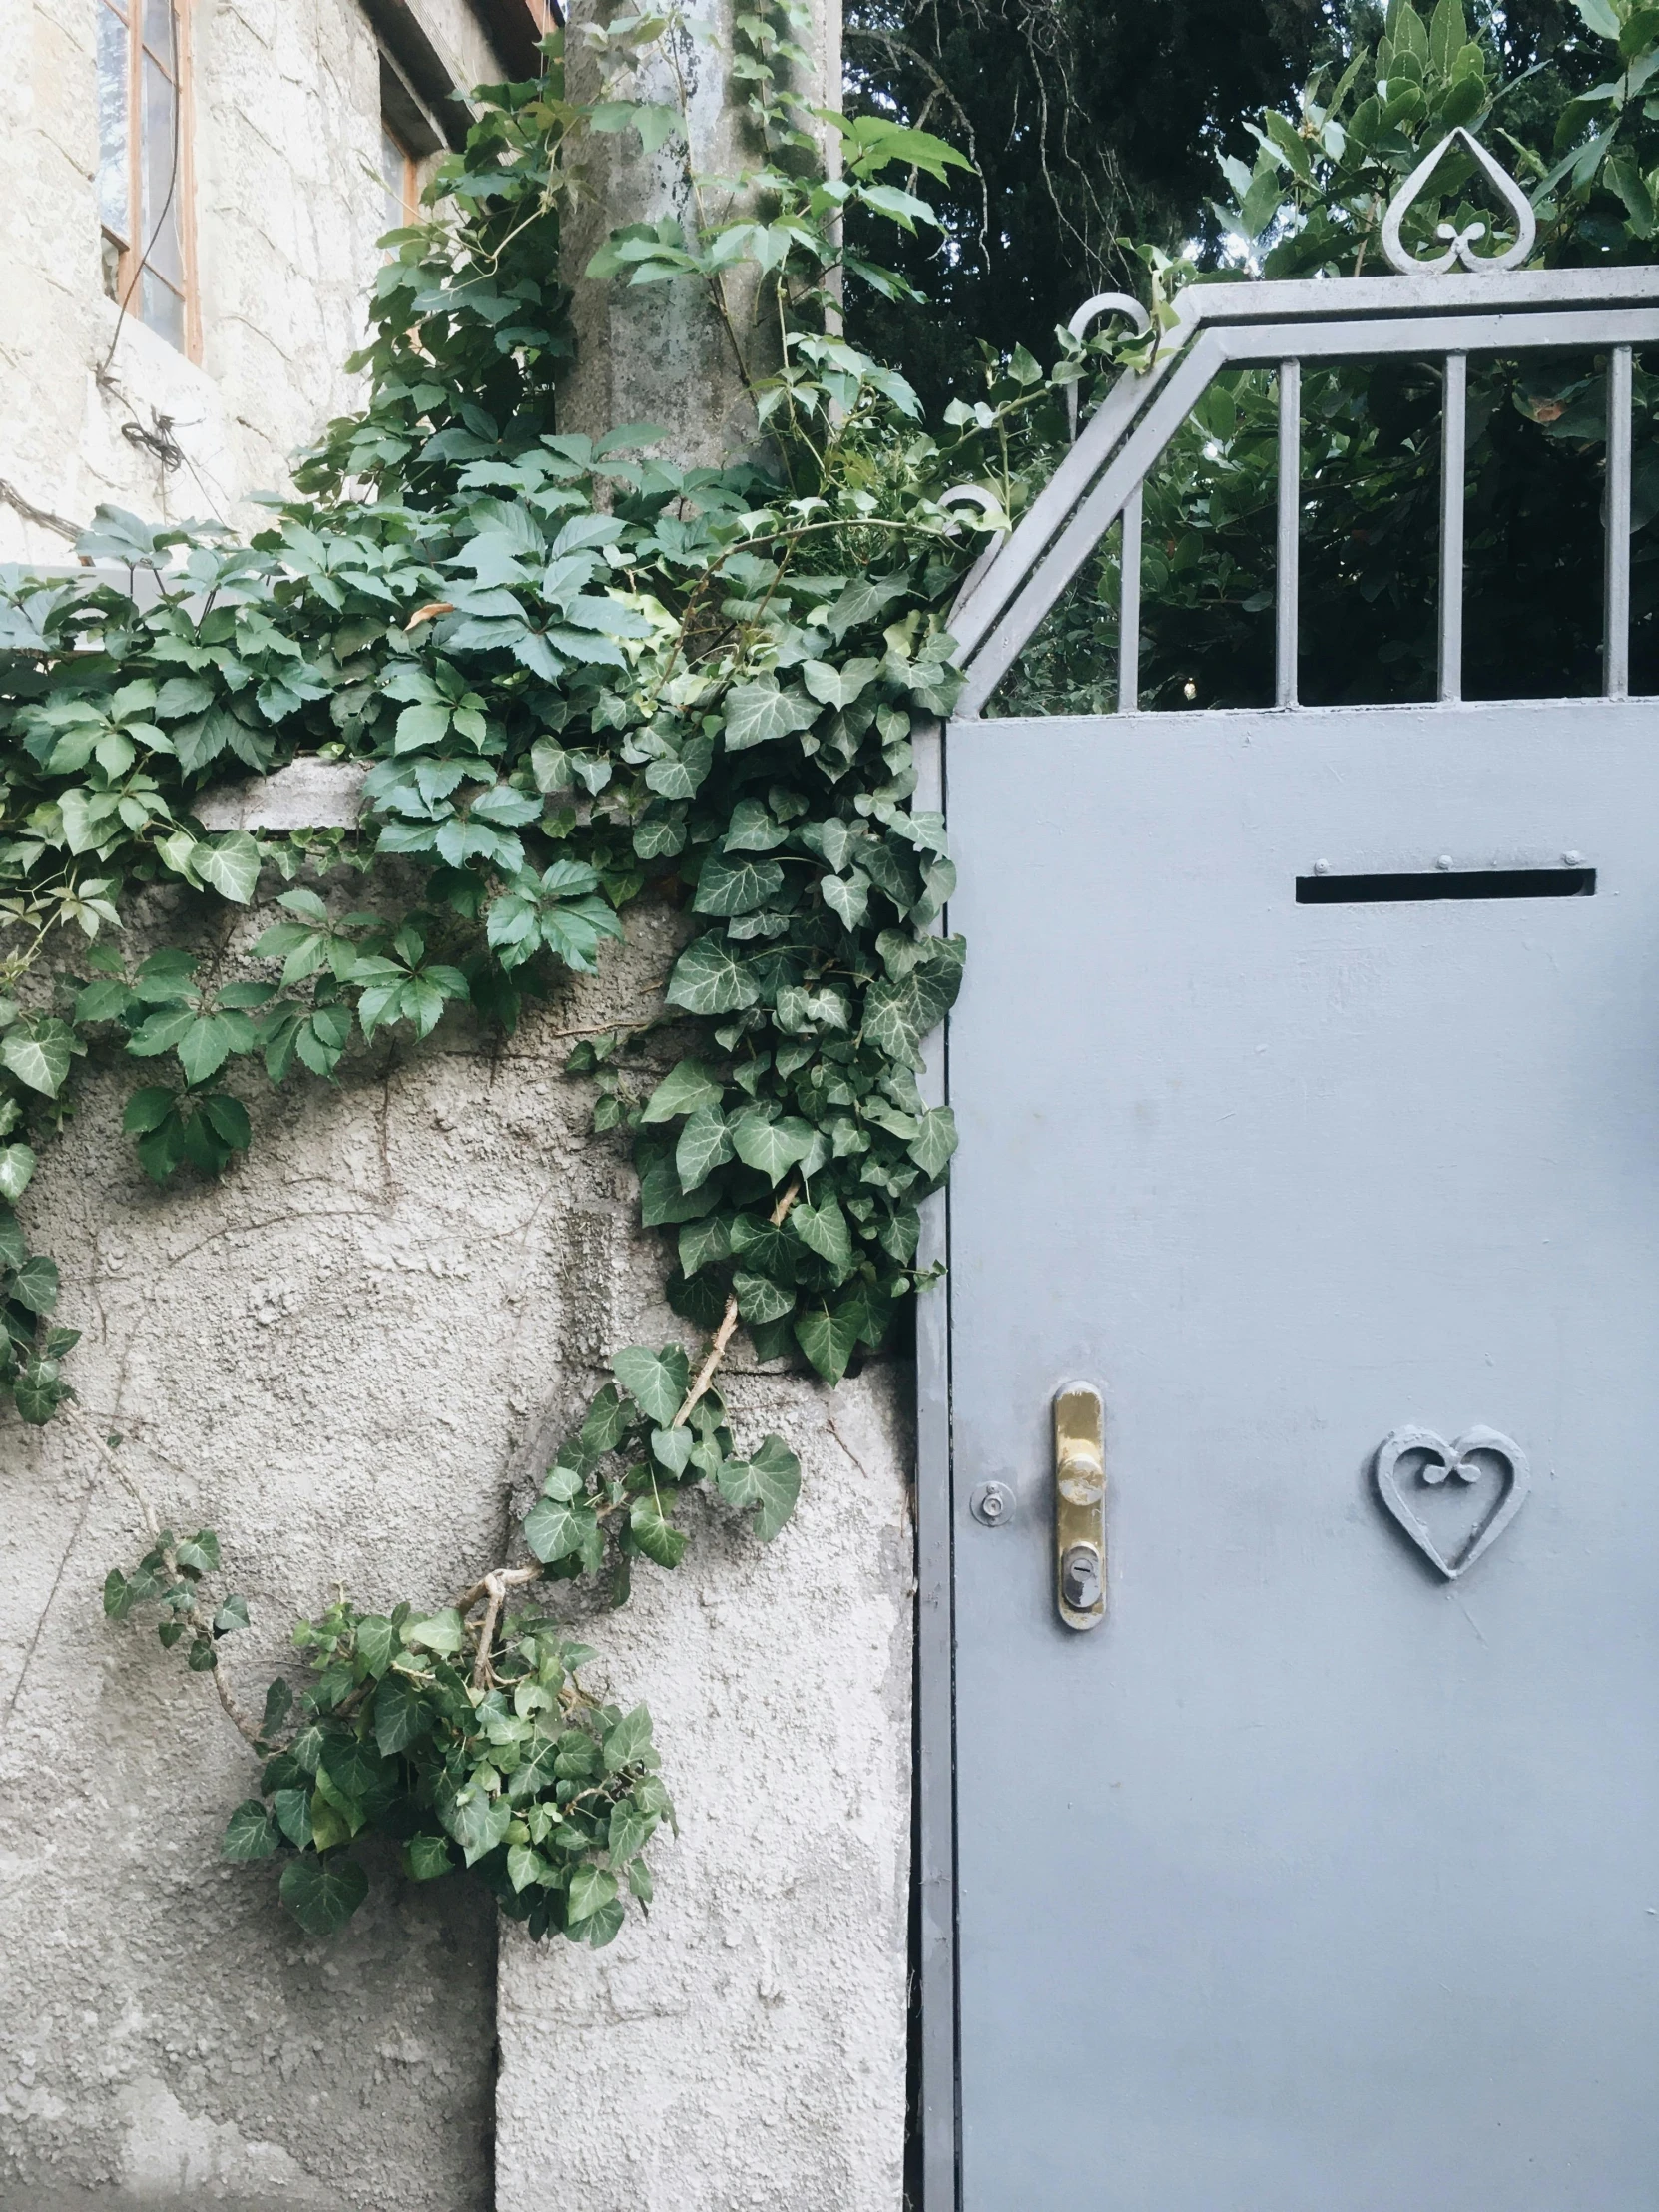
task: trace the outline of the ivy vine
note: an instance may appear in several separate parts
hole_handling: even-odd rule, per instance
[[[364,409],[331,425],[251,543],[103,509],[79,551],[129,578],[0,576],[0,1380],[24,1421],[67,1418],[139,1501],[148,1548],[104,1587],[110,1618],[145,1618],[202,1673],[263,1763],[258,1790],[230,1819],[227,1857],[281,1861],[281,1902],[313,1934],[340,1926],[367,1888],[350,1843],[367,1828],[396,1836],[412,1878],[469,1867],[531,1932],[606,1943],[652,1885],[643,1851],[671,1810],[644,1706],[624,1713],[581,1685],[590,1652],[533,1601],[547,1583],[587,1577],[624,1602],[637,1561],[672,1569],[688,1544],[676,1508],[701,1487],[772,1538],[795,1508],[801,1468],[780,1436],[739,1444],[716,1378],[737,1329],[762,1361],[799,1353],[831,1384],[917,1288],[918,1204],[943,1178],[956,1132],[917,1089],[921,1041],[955,999],[964,948],[936,928],[954,880],[940,818],[915,807],[914,733],[957,695],[943,611],[970,558],[1013,500],[1008,425],[1061,427],[1058,385],[1021,360],[933,440],[904,381],[848,343],[839,326],[839,277],[905,288],[835,243],[849,202],[907,228],[933,220],[912,184],[962,158],[920,131],[842,118],[843,173],[830,179],[792,91],[798,12],[791,0],[738,21],[756,166],[722,191],[691,177],[694,220],[612,236],[590,278],[707,283],[742,355],[763,446],[719,471],[653,459],[645,424],[594,441],[558,428],[554,384],[571,348],[557,229],[573,155],[593,129],[685,144],[685,116],[632,95],[637,70],[684,53],[679,17],[625,18],[602,30],[607,98],[586,108],[565,99],[556,39],[544,83],[499,87],[377,277]],[[345,1057],[386,1032],[426,1038],[455,1005],[510,1033],[524,1006],[596,967],[630,903],[655,896],[686,907],[692,928],[656,1010],[577,1045],[571,1072],[598,1078],[594,1127],[631,1138],[643,1224],[664,1234],[673,1307],[709,1337],[697,1369],[681,1346],[623,1348],[521,1527],[527,1560],[490,1569],[446,1604],[363,1614],[343,1601],[292,1631],[310,1679],[273,1681],[257,1716],[239,1706],[222,1660],[249,1609],[217,1587],[219,1538],[163,1526],[119,1445],[77,1403],[54,1261],[31,1251],[19,1213],[41,1143],[72,1115],[78,1064],[145,1063],[124,1120],[150,1177],[217,1176],[251,1145],[248,1082],[333,1081]],[[304,753],[367,764],[362,829],[269,836],[204,829],[199,796],[228,773],[268,773]],[[689,1046],[646,1096],[629,1076],[629,1056],[661,1029]],[[135,962],[121,942],[136,911],[166,942]],[[750,321],[724,287],[740,263],[757,274]],[[255,935],[240,917],[274,891],[281,917]],[[981,481],[969,516],[944,496],[963,476]],[[1072,344],[1059,382],[1085,373]]]

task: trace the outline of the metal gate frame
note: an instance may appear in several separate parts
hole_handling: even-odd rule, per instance
[[[1110,526],[1123,519],[1118,715],[1139,713],[1139,555],[1143,482],[1216,375],[1227,367],[1270,366],[1279,371],[1275,706],[1286,714],[1317,718],[1297,700],[1301,363],[1436,353],[1444,358],[1437,705],[1459,704],[1462,691],[1464,413],[1468,354],[1574,348],[1608,353],[1603,697],[1629,696],[1632,348],[1659,344],[1659,266],[1527,272],[1510,267],[1531,248],[1532,213],[1518,190],[1467,132],[1455,132],[1426,156],[1386,214],[1382,249],[1398,273],[1389,276],[1220,283],[1183,290],[1151,367],[1124,372],[1014,533],[970,575],[950,620],[968,680],[955,719],[978,722],[990,696]],[[958,2212],[960,2198],[957,1935],[950,1288],[948,1274],[938,1294],[917,1302],[917,1747],[921,2164],[924,2212]],[[1519,237],[1504,255],[1472,255],[1466,231],[1433,263],[1413,262],[1399,245],[1399,221],[1455,139],[1465,143],[1514,209]],[[948,813],[948,730],[931,729],[917,743],[918,805]],[[925,1203],[918,1266],[949,1263],[949,1190]],[[921,1088],[930,1106],[950,1099],[948,1024],[928,1041]]]

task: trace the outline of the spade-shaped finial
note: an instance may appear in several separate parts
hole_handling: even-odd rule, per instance
[[[1536,219],[1524,193],[1472,134],[1459,125],[1440,140],[1409,175],[1387,208],[1382,228],[1382,250],[1391,268],[1404,275],[1445,273],[1458,265],[1475,273],[1496,273],[1519,266],[1530,252],[1536,235]],[[1517,235],[1509,247],[1497,254],[1475,254],[1472,243],[1488,234],[1488,226],[1482,219],[1460,229],[1446,221],[1436,226],[1436,236],[1449,242],[1445,253],[1434,258],[1415,259],[1405,251],[1400,237],[1402,220],[1455,142],[1462,143],[1512,214]]]

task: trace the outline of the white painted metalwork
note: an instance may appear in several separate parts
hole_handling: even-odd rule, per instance
[[[1124,547],[1119,707],[1137,709],[1139,578],[1129,541],[1140,542],[1140,486],[1214,377],[1228,367],[1274,366],[1280,379],[1279,579],[1276,625],[1276,701],[1286,709],[1296,704],[1299,421],[1293,413],[1303,362],[1417,355],[1446,361],[1439,697],[1453,702],[1461,693],[1463,391],[1469,354],[1572,349],[1609,353],[1607,620],[1604,690],[1621,697],[1628,686],[1630,354],[1635,345],[1659,343],[1659,267],[1556,271],[1516,269],[1514,245],[1502,255],[1469,257],[1470,226],[1445,257],[1391,276],[1193,285],[1177,296],[1174,319],[1149,369],[1124,371],[1007,541],[972,573],[957,600],[951,624],[969,680],[957,714],[975,717],[1107,531],[1122,518]],[[1469,138],[1529,243],[1533,233],[1515,206],[1519,190]],[[1410,179],[1391,213],[1402,215],[1445,151],[1446,141]]]
[[[1414,169],[1387,208],[1381,231],[1383,255],[1399,274],[1445,273],[1458,264],[1474,273],[1498,273],[1523,264],[1536,239],[1536,223],[1533,210],[1521,189],[1467,130],[1459,126],[1446,135]],[[1517,236],[1508,248],[1495,255],[1476,255],[1472,243],[1488,234],[1488,225],[1480,219],[1460,229],[1448,221],[1436,225],[1436,236],[1451,243],[1443,255],[1427,260],[1415,259],[1405,250],[1401,238],[1401,222],[1434,175],[1446,153],[1460,141],[1513,215]]]
[[[1137,334],[1144,336],[1150,329],[1151,319],[1147,309],[1130,294],[1104,292],[1091,296],[1070,318],[1067,327],[1072,335],[1082,339],[1095,322],[1110,314],[1120,314],[1130,321]],[[1070,440],[1075,443],[1078,427],[1079,405],[1079,386],[1074,383],[1066,390]]]

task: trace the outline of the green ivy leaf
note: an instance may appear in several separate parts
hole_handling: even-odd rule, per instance
[[[359,1908],[367,1894],[367,1875],[359,1863],[347,1857],[319,1857],[306,1853],[288,1862],[279,1881],[279,1894],[284,1907],[306,1933],[318,1937],[333,1935]]]
[[[693,1112],[680,1134],[674,1153],[674,1164],[681,1188],[688,1194],[697,1190],[715,1168],[731,1160],[734,1155],[732,1131],[718,1105],[706,1105]]]
[[[522,1527],[526,1543],[536,1558],[549,1565],[584,1552],[599,1528],[592,1506],[552,1497],[542,1497],[526,1516]]]
[[[716,1484],[727,1501],[737,1507],[758,1506],[755,1528],[762,1540],[772,1541],[794,1512],[801,1488],[800,1462],[776,1435],[769,1435],[749,1461],[728,1460],[719,1471]]]
[[[228,900],[241,904],[249,903],[257,886],[261,862],[258,844],[252,835],[244,831],[230,831],[212,843],[198,842],[191,855],[193,867],[203,881]]]
[[[416,1686],[405,1674],[392,1670],[383,1677],[374,1696],[373,1721],[376,1745],[383,1756],[390,1757],[405,1750],[432,1731],[436,1715]]]
[[[461,1649],[464,1639],[464,1626],[460,1612],[451,1606],[430,1617],[405,1623],[401,1630],[402,1641],[407,1646],[427,1649],[447,1657],[452,1656]]]
[[[739,958],[716,932],[711,932],[694,940],[678,958],[664,996],[669,1004],[682,1006],[692,1013],[707,1015],[737,1011],[755,1005],[763,994],[748,961]]]
[[[783,866],[775,860],[743,856],[734,860],[712,853],[703,866],[692,908],[696,912],[721,916],[741,915],[767,905],[781,893],[785,881]]]
[[[0,1197],[14,1202],[23,1196],[34,1174],[37,1157],[28,1145],[19,1143],[0,1149]]]
[[[915,1137],[910,1140],[906,1148],[911,1159],[930,1180],[940,1175],[957,1148],[958,1136],[952,1111],[947,1107],[928,1109],[920,1118]]]
[[[445,1837],[426,1834],[413,1837],[404,1847],[404,1865],[411,1878],[417,1881],[433,1880],[450,1872],[454,1864],[450,1845]]]
[[[235,1861],[252,1861],[273,1857],[280,1847],[280,1832],[261,1801],[251,1798],[238,1806],[231,1816],[222,1842],[222,1857]]]
[[[59,1270],[50,1258],[36,1255],[30,1258],[15,1272],[6,1290],[9,1298],[38,1316],[48,1316],[55,1308],[59,1294]]]
[[[689,1388],[689,1362],[683,1349],[673,1345],[653,1354],[648,1348],[633,1346],[619,1351],[609,1363],[620,1386],[632,1396],[646,1417],[662,1428],[670,1424]]]
[[[0,1042],[0,1064],[26,1086],[49,1097],[55,1097],[70,1069],[74,1038],[68,1026],[49,1017],[21,1025],[9,1031]]]
[[[295,1848],[302,1850],[309,1847],[312,1840],[311,1793],[308,1788],[296,1785],[275,1791],[273,1798],[273,1811],[282,1833]]]
[[[843,1270],[850,1267],[852,1258],[850,1232],[840,1205],[832,1193],[827,1193],[817,1207],[804,1203],[797,1206],[789,1217],[789,1228],[812,1252],[834,1268]]]
[[[574,1870],[569,1885],[567,1918],[570,1925],[576,1926],[617,1901],[618,1888],[615,1876],[608,1871],[589,1865],[581,1865]]]
[[[797,688],[782,689],[774,679],[759,682],[735,686],[727,696],[724,738],[727,753],[733,753],[810,728],[820,711],[816,703]]]
[[[615,1774],[632,1765],[654,1767],[657,1763],[651,1718],[647,1707],[641,1703],[609,1728],[603,1740],[603,1760],[606,1773]]]
[[[828,1382],[834,1384],[840,1382],[858,1342],[858,1314],[844,1305],[833,1310],[823,1307],[802,1314],[795,1324],[796,1338],[807,1358]]]
[[[768,1176],[775,1186],[791,1168],[806,1158],[813,1145],[815,1133],[810,1124],[794,1116],[773,1121],[756,1111],[740,1115],[731,1126],[732,1144],[740,1160]]]
[[[175,1551],[175,1560],[181,1570],[189,1573],[202,1574],[217,1572],[221,1564],[220,1544],[216,1532],[203,1528],[192,1538],[179,1544]]]
[[[362,1617],[357,1623],[355,1633],[356,1650],[371,1674],[378,1679],[383,1676],[401,1648],[401,1639],[397,1628],[392,1621],[384,1616],[370,1614]]]
[[[636,1497],[631,1503],[629,1517],[629,1534],[634,1547],[657,1564],[670,1570],[679,1564],[687,1547],[688,1537],[672,1525],[654,1496],[647,1494]]]
[[[642,1112],[641,1121],[650,1124],[664,1122],[720,1102],[725,1087],[701,1062],[689,1058],[681,1061],[652,1093]]]
[[[511,1808],[504,1798],[491,1798],[475,1784],[469,1786],[464,1796],[458,1796],[439,1814],[445,1828],[462,1851],[465,1864],[470,1867],[502,1843],[513,1816]]]

